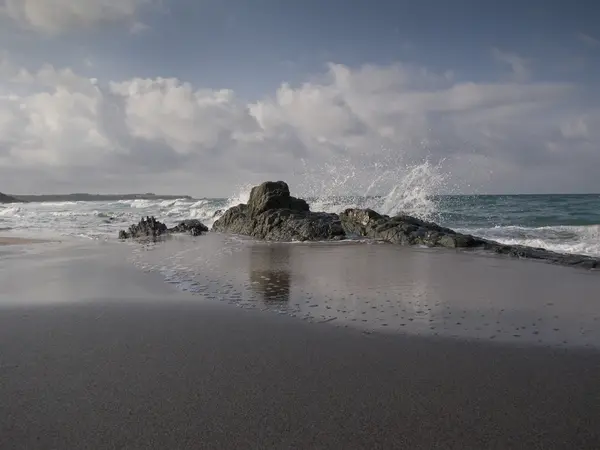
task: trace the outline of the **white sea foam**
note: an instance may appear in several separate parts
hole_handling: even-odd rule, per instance
[[[509,245],[522,245],[542,248],[561,253],[573,253],[594,256],[600,256],[600,225],[590,225],[586,226],[558,226],[536,227],[506,226],[498,226],[487,228],[467,228],[457,230],[462,232],[479,236]]]
[[[445,224],[434,196],[449,192],[445,174],[440,166],[426,162],[416,165],[402,165],[396,160],[366,166],[360,169],[348,162],[326,165],[316,169],[302,169],[290,187],[293,195],[307,199],[313,211],[339,212],[352,207],[371,208],[382,213],[392,215],[402,212]],[[60,235],[115,239],[119,231],[138,221],[141,217],[151,215],[171,226],[185,219],[198,219],[210,227],[225,210],[238,204],[247,203],[252,185],[241,185],[229,199],[222,199],[123,200],[117,201],[32,203],[0,205],[0,228],[34,236]],[[545,248],[559,252],[584,254],[600,256],[600,225],[537,227],[507,226],[497,227],[492,223],[488,226],[470,227],[467,220],[460,231],[509,244],[518,244]],[[483,204],[475,204],[470,210],[462,210],[461,214],[474,214],[480,217]],[[494,210],[489,212],[510,221],[511,211]]]
[[[12,207],[7,207],[0,209],[0,216],[5,217],[12,217],[17,216],[21,214],[22,210],[20,207],[10,206]]]

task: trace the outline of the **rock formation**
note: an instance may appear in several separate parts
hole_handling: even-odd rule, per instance
[[[311,212],[306,201],[291,196],[288,185],[282,181],[266,182],[252,189],[248,203],[233,207],[226,211],[213,225],[213,230],[217,231],[250,236],[260,239],[276,241],[308,241],[339,240],[345,238],[345,233],[342,227],[339,217],[335,214]]]
[[[177,233],[188,233],[194,236],[197,236],[208,231],[208,227],[207,227],[199,221],[194,219],[184,221],[174,227],[169,229],[165,224],[155,219],[155,217],[145,217],[137,224],[131,225],[127,231],[123,230],[119,231],[119,239],[141,239],[148,238],[155,239],[163,235]]]
[[[372,210],[348,209],[339,215],[345,232],[349,235],[357,235],[401,245],[422,245],[430,247],[439,247],[473,249],[479,249],[499,254],[522,258],[542,260],[557,264],[593,268],[600,267],[600,259],[589,257],[584,255],[562,254],[543,249],[518,245],[506,245],[497,242],[459,233],[447,228],[406,215],[399,215],[392,217],[381,215]]]
[[[348,209],[339,215],[319,212],[311,212],[306,201],[291,196],[288,185],[284,182],[266,182],[252,189],[248,203],[229,208],[213,226],[214,231],[245,235],[260,239],[276,241],[305,241],[340,240],[352,236],[364,237],[401,245],[417,245],[458,249],[475,249],[515,257],[542,260],[557,264],[590,268],[600,268],[600,259],[583,255],[561,254],[544,249],[517,245],[508,245],[456,232],[433,223],[402,214],[392,217],[386,216],[369,209]]]
[[[182,222],[176,226],[168,230],[169,233],[188,233],[194,236],[198,236],[204,233],[209,231],[208,227],[202,223],[198,220],[194,219],[190,219]]]
[[[363,236],[396,244],[407,245],[423,245],[431,247],[468,248],[477,246],[482,242],[472,236],[460,234],[450,229],[441,227],[431,222],[427,222],[407,215],[399,215],[392,217],[381,215],[370,209],[348,209],[339,215],[345,232],[350,235]]]
[[[167,226],[153,217],[148,217],[143,219],[137,224],[131,225],[127,231],[123,230],[119,231],[119,239],[140,238],[156,238],[166,233],[167,231]]]
[[[582,255],[556,253],[545,249],[516,245],[507,245],[458,232],[421,219],[402,214],[392,217],[380,214],[370,209],[347,209],[339,215],[321,212],[311,212],[307,201],[291,196],[288,185],[282,181],[264,183],[252,189],[248,203],[238,205],[227,210],[213,225],[213,231],[244,235],[263,240],[290,242],[295,241],[312,241],[341,240],[351,236],[364,237],[400,245],[416,245],[457,249],[472,249],[521,258],[541,260],[557,264],[589,268],[600,268],[600,259]],[[187,220],[170,229],[153,217],[148,217],[119,234],[119,239],[138,238],[156,238],[162,235],[174,233],[189,233],[196,236],[208,231],[207,227],[197,220]]]

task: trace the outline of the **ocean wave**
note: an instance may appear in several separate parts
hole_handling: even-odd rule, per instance
[[[182,199],[167,200],[159,201],[161,202],[157,205],[162,208],[177,207],[184,207],[189,206],[192,202],[189,200],[181,198]]]
[[[19,215],[23,212],[22,208],[14,206],[15,207],[10,207],[2,209],[0,209],[0,216],[5,217],[7,217]]]
[[[446,184],[447,175],[440,166],[429,163],[407,165],[395,160],[359,167],[343,160],[310,170],[302,168],[295,175],[296,183],[290,183],[291,194],[307,200],[312,210],[338,213],[348,208],[370,208],[381,213],[391,215],[405,213],[474,235],[512,245],[516,244],[540,247],[559,252],[600,256],[600,199],[596,196],[476,196],[444,195],[452,191]],[[114,201],[36,203],[0,205],[2,226],[34,233],[40,232],[97,238],[116,239],[118,231],[146,216],[153,216],[170,226],[187,219],[198,219],[209,227],[229,208],[248,201],[253,184],[241,184],[228,199],[205,199],[193,200],[186,198],[163,200],[134,199]]]
[[[77,205],[80,202],[70,201],[66,201],[62,202],[47,202],[37,203],[42,207],[53,208]]]
[[[592,256],[600,256],[600,224],[595,225],[577,226],[564,225],[560,226],[526,227],[522,226],[497,226],[486,228],[462,228],[457,231],[485,238],[509,245],[522,245],[546,249],[562,253],[574,253]]]
[[[135,208],[142,209],[149,208],[156,205],[156,203],[157,202],[148,200],[136,199],[137,200],[132,200],[129,204],[131,208]]]

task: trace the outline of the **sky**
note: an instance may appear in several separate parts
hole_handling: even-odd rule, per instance
[[[272,179],[288,180],[294,191],[317,185],[326,190],[359,193],[368,185],[383,193],[395,185],[407,186],[403,177],[427,163],[419,181],[424,184],[433,170],[445,180],[439,189],[451,193],[600,193],[600,4],[595,1],[369,0],[0,0],[0,191],[14,194],[84,192],[154,192],[227,197],[246,184]]]

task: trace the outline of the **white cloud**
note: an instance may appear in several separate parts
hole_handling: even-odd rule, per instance
[[[81,76],[71,70],[46,66],[32,72],[0,60],[0,124],[0,176],[3,180],[3,191],[44,190],[68,183],[68,190],[134,190],[145,189],[187,192],[198,195],[229,194],[236,184],[276,177],[290,180],[304,159],[313,169],[344,160],[355,166],[391,159],[397,163],[415,163],[427,158],[444,163],[454,182],[492,191],[521,190],[553,190],[557,184],[567,189],[600,189],[597,180],[600,158],[592,149],[600,143],[600,111],[579,108],[571,85],[558,83],[479,83],[457,82],[450,76],[400,64],[382,67],[369,65],[356,69],[332,63],[324,74],[296,87],[284,83],[270,96],[248,103],[229,90],[203,89],[173,78],[135,79],[104,83]],[[368,170],[354,176],[369,179]]]
[[[0,0],[0,12],[25,27],[47,34],[58,34],[73,29],[91,27],[102,23],[126,21],[132,22],[132,30],[140,31],[143,25],[135,19],[141,8],[152,0]]]
[[[505,52],[495,47],[492,51],[493,56],[497,61],[510,65],[515,81],[526,81],[530,79],[531,75],[530,61],[514,53]]]
[[[257,127],[244,104],[235,98],[233,91],[227,90],[196,90],[188,83],[182,83],[177,79],[135,79],[120,83],[111,83],[110,91],[124,99],[124,111],[127,125],[132,136],[151,141],[159,140],[166,142],[170,149],[178,153],[187,154],[217,147],[224,136],[230,139],[233,134],[247,131],[255,131]]]

